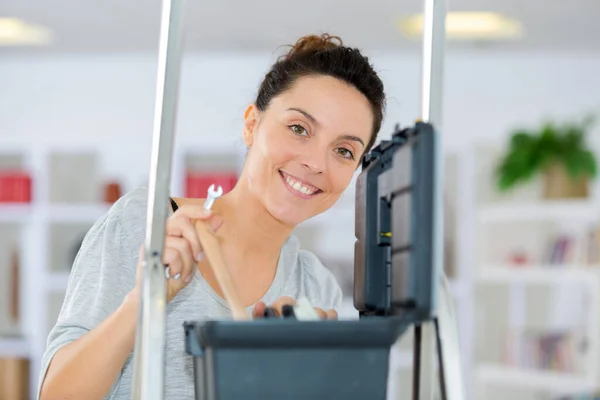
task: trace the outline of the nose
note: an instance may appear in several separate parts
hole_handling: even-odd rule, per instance
[[[304,152],[301,159],[301,163],[303,167],[313,173],[322,173],[326,170],[327,162],[327,153],[323,149],[319,149],[311,148],[310,151]]]

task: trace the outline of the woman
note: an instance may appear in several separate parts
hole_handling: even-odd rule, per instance
[[[243,170],[234,189],[217,200],[208,216],[202,211],[203,199],[173,198],[173,213],[168,217],[163,262],[168,266],[167,295],[165,399],[194,399],[193,360],[185,353],[182,323],[187,320],[228,318],[230,314],[211,269],[202,253],[202,246],[193,227],[193,220],[208,220],[221,242],[221,250],[243,302],[255,318],[261,317],[267,304],[278,310],[300,297],[307,297],[322,318],[336,318],[342,294],[333,276],[312,253],[302,250],[291,233],[296,225],[329,209],[347,188],[363,156],[373,145],[382,122],[385,98],[381,80],[358,50],[344,47],[338,37],[311,35],[300,39],[289,52],[275,63],[260,86],[256,100],[244,112],[243,138],[248,150]],[[89,231],[74,264],[64,303],[56,325],[49,335],[47,349],[42,361],[40,387],[41,399],[128,399],[131,393],[132,359],[140,295],[140,281],[136,278],[146,226],[147,191],[139,188],[125,195]]]

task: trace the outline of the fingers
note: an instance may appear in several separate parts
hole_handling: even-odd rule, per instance
[[[196,268],[196,264],[194,256],[193,257],[190,244],[186,239],[179,237],[167,237],[163,259],[163,263],[169,267],[166,273],[170,277],[176,279],[183,278],[185,282],[189,282],[194,273]]]
[[[197,205],[184,205],[175,212],[172,217],[176,218],[183,215],[186,219],[195,220],[201,220],[209,222],[213,231],[216,232],[222,224],[222,218],[213,215],[211,210],[205,210]]]
[[[328,310],[326,312],[327,319],[333,320],[337,320],[338,319],[338,315],[336,311],[332,309]]]
[[[182,259],[177,249],[172,247],[165,247],[163,255],[162,263],[166,266],[165,273],[166,278],[180,279],[181,275],[181,271],[184,269]]]
[[[293,306],[296,305],[296,301],[294,300],[290,297],[286,296],[282,296],[275,301],[272,306],[275,310],[278,316],[282,316],[282,307],[285,305],[289,305]]]
[[[194,225],[195,221],[199,220],[208,221],[214,233],[219,229],[223,222],[221,218],[213,216],[210,210],[207,211],[197,206],[186,205],[179,208],[167,221],[166,233],[170,236],[181,237],[185,238],[190,244],[193,257],[199,263],[204,257],[201,243]]]
[[[181,215],[172,217],[167,221],[166,232],[169,238],[182,238],[189,243],[189,250],[197,262],[202,258],[202,248],[201,243],[191,220],[185,216]]]
[[[325,311],[323,309],[314,307],[316,308],[314,308],[315,311],[318,315],[320,319],[327,319],[327,315]]]
[[[315,308],[315,310],[318,315],[320,319],[324,319],[335,320],[338,318],[337,312],[335,310],[331,309],[326,311],[320,308]]]
[[[183,205],[167,219],[165,244],[162,256],[162,261],[165,266],[165,277],[169,279],[167,288],[168,290],[168,300],[172,299],[175,295],[193,279],[197,268],[196,264],[204,258],[203,250],[200,239],[193,224],[197,221],[209,221],[214,232],[222,223],[222,219],[216,219],[210,211],[205,210],[197,205]]]
[[[264,312],[267,306],[266,305],[264,302],[260,301],[261,302],[256,303],[253,310],[252,315],[253,318],[255,319],[262,318],[264,314]]]
[[[292,307],[296,305],[296,301],[290,297],[286,296],[282,296],[275,301],[271,306],[275,311],[278,317],[281,317],[283,314],[283,307],[286,306],[292,306]],[[314,307],[315,312],[318,316],[319,319],[332,320],[338,320],[338,315],[336,311],[332,309],[327,310],[321,309],[323,308]],[[262,301],[255,304],[252,315],[253,318],[263,318],[265,310],[268,306]]]

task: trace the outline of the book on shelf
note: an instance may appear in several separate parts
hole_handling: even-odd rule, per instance
[[[192,198],[206,198],[208,189],[212,185],[216,187],[221,186],[224,194],[231,191],[237,182],[238,177],[235,172],[224,171],[218,173],[214,172],[210,173],[194,171],[186,171],[185,180],[185,197]]]
[[[563,267],[567,265],[590,266],[598,266],[600,263],[600,224],[591,226],[581,231],[574,233],[567,233],[559,234],[549,240],[546,247],[545,253],[542,258],[542,264],[554,267]]]
[[[586,361],[586,354],[588,350],[587,338],[582,334],[568,331],[546,332],[518,330],[507,335],[504,362],[509,365],[518,368],[551,371],[565,373],[581,373]]]
[[[32,179],[29,173],[25,171],[17,170],[0,169],[0,203],[30,203],[32,199]]]

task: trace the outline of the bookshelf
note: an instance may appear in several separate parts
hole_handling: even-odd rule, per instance
[[[545,202],[541,201],[529,200],[519,201],[517,206],[508,202],[502,202],[498,204],[485,205],[478,211],[478,218],[481,223],[491,223],[510,220],[518,222],[521,221],[532,221],[546,219],[562,219],[585,220],[598,213],[597,202],[587,199],[583,200],[575,199],[573,200],[554,200]]]
[[[472,350],[473,358],[474,398],[496,399],[513,398],[552,400],[592,394],[600,387],[600,203],[595,196],[584,199],[544,199],[540,194],[541,181],[535,180],[506,194],[499,194],[493,186],[493,166],[499,155],[498,147],[477,146],[473,149],[471,163],[475,180],[473,191],[474,216],[471,237],[473,244],[472,284],[475,307],[472,314],[474,342]]]
[[[530,265],[520,268],[507,264],[502,265],[485,265],[479,273],[477,278],[479,282],[483,284],[504,283],[508,284],[515,283],[533,284],[537,283],[558,284],[568,282],[590,283],[587,280],[594,280],[597,276],[593,273],[600,268],[600,264],[594,265],[568,265],[563,267],[557,268],[551,265]]]
[[[92,146],[59,146],[39,142],[30,146],[6,146],[0,153],[0,174],[14,171],[25,172],[31,177],[31,199],[23,202],[0,201],[0,282],[2,286],[0,293],[0,359],[21,359],[29,363],[29,398],[35,398],[39,376],[41,358],[45,350],[47,335],[55,323],[64,299],[72,263],[83,237],[94,223],[109,211],[113,203],[104,198],[107,185],[116,181],[121,184],[121,195],[139,186],[148,184],[148,154],[140,154],[137,158],[123,148],[128,168],[120,168],[117,174],[110,171],[111,160],[115,159],[114,149]],[[201,169],[208,163],[215,164],[215,158],[227,161],[223,169],[233,170],[241,164],[242,159],[233,146],[216,146],[205,148],[178,143],[174,154],[171,190],[174,196],[183,196],[186,188],[186,170]],[[9,319],[9,311],[13,306],[7,294],[13,293],[10,280],[12,251],[17,249],[19,277],[18,281],[19,317],[17,323]]]
[[[583,378],[583,377],[550,371],[535,371],[491,364],[483,364],[478,367],[478,378],[487,384],[491,385],[520,387],[534,390],[542,388],[558,394],[569,394],[583,392],[593,392],[597,386],[595,380]]]

